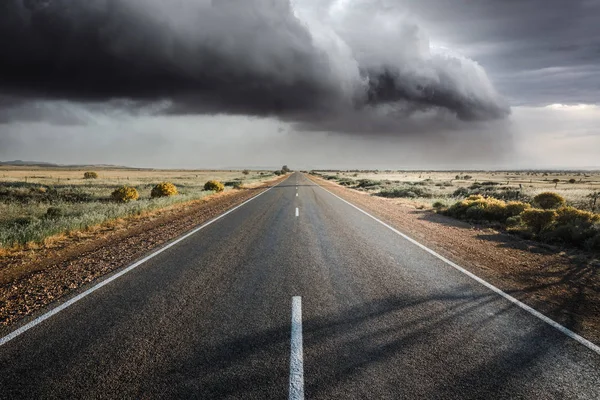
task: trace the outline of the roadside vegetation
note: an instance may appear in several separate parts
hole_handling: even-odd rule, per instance
[[[475,171],[467,173],[436,171],[311,171],[311,173],[344,186],[378,196],[395,199],[412,204],[418,208],[433,208],[436,212],[466,221],[487,224],[527,238],[547,243],[572,246],[587,250],[600,251],[600,172],[594,171],[522,171],[496,172]]]
[[[275,177],[271,171],[171,171],[115,169],[102,169],[98,171],[85,171],[63,168],[50,169],[34,168],[24,169],[0,168],[0,251],[35,244],[41,244],[54,235],[85,231],[109,221],[144,214],[148,212],[199,199],[219,191],[239,189]],[[205,187],[208,181],[214,182],[210,188]]]

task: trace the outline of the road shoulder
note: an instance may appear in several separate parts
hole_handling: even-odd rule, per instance
[[[44,249],[35,253],[34,258],[27,254],[12,259],[2,268],[4,273],[0,286],[0,331],[6,331],[18,323],[34,317],[50,304],[68,297],[104,276],[133,263],[153,251],[200,225],[214,218],[286,179],[282,177],[249,189],[232,191],[215,195],[177,207],[137,218],[129,218],[116,225],[110,224],[88,236],[67,242],[58,248]],[[27,268],[27,273],[18,272],[14,274],[6,273],[12,268],[18,271],[24,264]]]
[[[310,175],[312,181],[357,206],[480,277],[507,293],[542,312],[556,321],[596,343],[600,343],[600,267],[591,259],[579,252],[565,252],[555,248],[524,240],[487,228],[478,227],[425,210],[420,210],[393,200],[368,195]]]

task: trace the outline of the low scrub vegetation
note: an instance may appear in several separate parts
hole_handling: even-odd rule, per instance
[[[546,192],[531,204],[517,201],[507,202],[493,198],[486,198],[482,196],[473,195],[464,200],[459,201],[447,208],[439,207],[441,213],[460,219],[479,222],[492,222],[499,223],[509,231],[520,234],[526,237],[549,243],[564,244],[575,246],[590,250],[600,250],[600,214],[582,210],[569,206],[564,206],[564,199],[553,193]]]
[[[126,203],[128,202],[137,200],[139,197],[139,193],[135,188],[127,186],[121,186],[112,192],[111,196],[114,200]]]
[[[219,181],[215,180],[210,180],[205,183],[204,188],[205,190],[217,192],[222,192],[225,188],[224,184]]]
[[[395,187],[382,189],[380,192],[376,193],[377,196],[385,197],[398,198],[431,198],[432,196],[431,192],[424,188],[417,186],[408,186],[406,187]]]
[[[151,191],[151,196],[152,198],[163,197],[167,197],[177,195],[177,189],[175,185],[169,182],[158,183]]]
[[[84,173],[84,179],[98,179],[98,175],[97,173],[92,171],[89,171]]]
[[[598,188],[600,173],[588,174],[580,172],[558,172],[516,171],[512,172],[476,171],[468,173],[401,171],[352,171],[310,172],[325,179],[335,181],[343,186],[368,192],[375,196],[407,199],[417,207],[427,204],[438,212],[463,220],[489,224],[526,237],[544,242],[575,246],[586,249],[600,250],[600,218],[598,213],[600,194]]]
[[[49,237],[54,235],[88,230],[107,221],[139,215],[176,204],[198,199],[215,192],[204,188],[206,180],[233,182],[230,187],[241,187],[242,182],[257,182],[273,178],[273,173],[260,171],[246,175],[241,171],[168,171],[112,169],[103,169],[99,178],[86,178],[84,171],[63,169],[54,170],[22,171],[3,171],[0,180],[0,251],[33,243],[42,243]]]
[[[544,192],[537,195],[533,198],[533,203],[537,206],[543,209],[555,209],[565,204],[565,199],[561,196],[556,193],[550,192]]]

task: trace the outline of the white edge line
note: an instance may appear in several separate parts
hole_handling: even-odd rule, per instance
[[[301,296],[294,296],[292,299],[291,335],[290,358],[289,396],[289,400],[300,400],[304,399],[304,388],[303,365],[302,311],[301,300]]]
[[[496,293],[543,321],[567,336],[575,340],[600,355],[600,346],[595,344],[574,332],[529,306],[520,301],[479,277],[439,254],[413,239],[372,215],[321,186],[317,182],[317,186],[376,221],[415,245],[441,260]]]
[[[0,346],[1,346],[39,324],[49,318],[67,308],[90,294],[134,269],[154,257],[196,233],[206,227],[219,220],[249,202],[255,199],[273,188],[284,181],[270,187],[266,190],[254,196],[235,207],[196,228],[165,246],[159,249],[117,273],[107,278],[90,288],[47,312],[5,336],[0,339]]]

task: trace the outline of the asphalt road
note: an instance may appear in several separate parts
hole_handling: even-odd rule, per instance
[[[600,355],[577,342],[331,195],[297,172],[277,186],[0,347],[0,396],[5,399],[34,398],[195,398],[286,399],[289,391],[292,296],[301,296],[304,393],[307,399],[511,399],[600,399]]]

